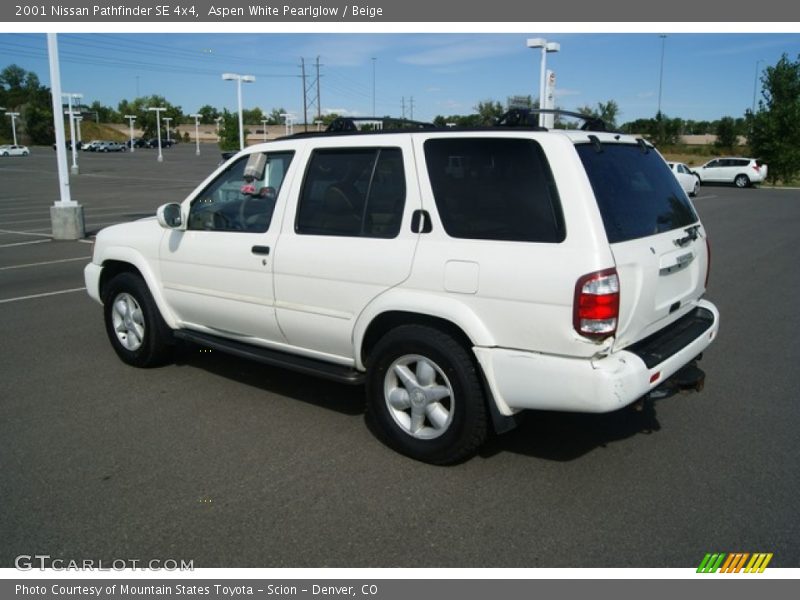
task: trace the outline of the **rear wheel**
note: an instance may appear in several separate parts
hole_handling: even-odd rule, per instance
[[[750,184],[750,180],[745,174],[741,174],[736,176],[734,183],[738,188],[747,188]]]
[[[449,464],[463,460],[474,454],[486,438],[487,422],[485,399],[475,363],[466,348],[449,334],[427,326],[409,325],[390,331],[376,345],[369,362],[367,393],[368,399],[367,414],[381,440],[396,450],[418,460],[435,464]]]
[[[130,273],[121,273],[113,278],[108,284],[103,295],[104,317],[106,331],[113,348],[123,362],[136,367],[148,367],[157,366],[167,362],[170,352],[170,330],[162,318],[145,282],[137,275]]]
[[[690,194],[693,197],[697,195],[700,186],[700,182],[699,179],[695,178],[693,188]]]

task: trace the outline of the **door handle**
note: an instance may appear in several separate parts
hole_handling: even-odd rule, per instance
[[[270,247],[268,246],[254,245],[251,250],[254,254],[268,255],[270,252]]]

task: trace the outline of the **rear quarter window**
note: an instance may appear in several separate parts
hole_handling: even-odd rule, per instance
[[[438,212],[448,236],[458,238],[557,243],[565,239],[565,230],[559,197],[548,162],[539,144],[529,139],[483,137],[479,138],[436,138],[427,140],[424,145],[426,164]]]
[[[625,144],[602,144],[598,146],[589,143],[575,145],[593,188],[609,242],[616,243],[649,236],[687,226],[697,222],[698,218],[694,209],[674,175],[658,153],[652,150],[644,152],[639,145]]]

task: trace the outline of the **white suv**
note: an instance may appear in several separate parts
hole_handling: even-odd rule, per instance
[[[735,157],[722,157],[708,162],[703,165],[694,168],[694,172],[703,183],[733,183],[736,187],[743,188],[762,182],[766,179],[768,168],[766,164],[756,159]]]
[[[161,206],[156,217],[103,229],[96,238],[93,261],[84,269],[88,295],[103,304],[108,339],[123,362],[143,367],[164,363],[176,338],[341,382],[366,383],[367,415],[386,444],[414,458],[441,465],[465,459],[479,448],[491,425],[499,432],[512,427],[515,414],[525,409],[609,412],[637,401],[696,359],[718,334],[717,308],[703,298],[710,264],[706,233],[687,197],[657,151],[644,141],[613,133],[499,128],[476,130],[417,129],[392,132],[303,134],[249,147],[223,164],[181,203]]]

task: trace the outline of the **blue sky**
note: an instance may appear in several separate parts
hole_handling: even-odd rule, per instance
[[[540,52],[525,48],[528,37],[542,37],[561,43],[561,52],[548,56],[548,67],[557,72],[557,104],[565,110],[612,99],[621,107],[620,122],[653,116],[657,111],[662,40],[657,33],[553,33],[532,31],[521,33],[407,33],[397,34],[341,33],[240,34],[179,33],[133,34],[59,33],[62,88],[115,108],[120,100],[158,93],[190,114],[205,104],[236,109],[236,86],[220,78],[225,71],[256,75],[256,82],[243,87],[245,108],[260,107],[266,111],[279,106],[302,116],[303,102],[299,63],[302,56],[312,77],[315,57],[321,57],[321,103],[324,111],[365,115],[372,114],[374,63],[376,113],[401,116],[401,99],[405,96],[407,117],[413,96],[414,118],[428,120],[437,115],[469,114],[479,101],[489,99],[504,102],[509,95],[538,95]],[[699,120],[742,115],[752,104],[756,69],[775,64],[783,52],[795,60],[800,52],[800,33],[670,33],[665,40],[661,110],[668,116]],[[0,68],[13,63],[38,74],[43,83],[50,84],[45,34],[0,32]]]

